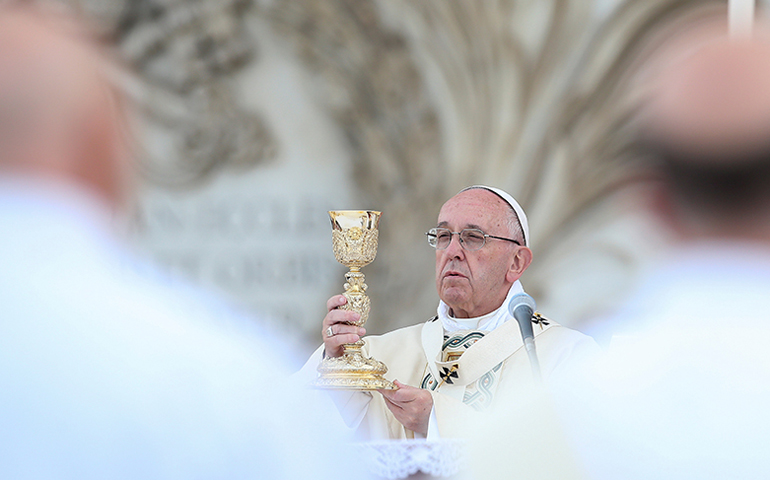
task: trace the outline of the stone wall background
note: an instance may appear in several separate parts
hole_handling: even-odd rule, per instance
[[[437,300],[433,279],[433,252],[423,238],[445,200],[467,184],[488,183],[511,191],[529,214],[535,262],[522,280],[546,316],[576,328],[619,303],[647,264],[668,242],[653,220],[640,213],[638,192],[644,188],[644,165],[632,145],[633,112],[640,99],[635,88],[636,68],[649,48],[706,11],[726,11],[726,0],[69,0],[97,19],[106,40],[125,56],[135,73],[125,75],[122,83],[141,115],[136,165],[145,180],[136,216],[136,244],[166,268],[226,295],[263,319],[284,329],[305,350],[320,342],[319,328],[328,296],[340,292],[345,269],[333,260],[327,209],[367,208],[383,211],[379,254],[365,270],[374,307],[367,329],[375,334],[424,320],[433,314]]]

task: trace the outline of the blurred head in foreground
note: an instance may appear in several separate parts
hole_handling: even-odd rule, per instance
[[[689,239],[734,237],[749,240],[770,240],[770,138],[770,37],[766,29],[757,29],[753,38],[732,40],[725,36],[705,40],[698,38],[699,45],[684,43],[677,60],[663,69],[652,86],[652,96],[643,114],[643,140],[657,161],[657,167],[663,181],[663,193],[657,205],[658,211],[674,231]]]
[[[304,391],[296,391],[282,379],[291,356],[282,341],[201,291],[172,282],[146,266],[108,232],[112,219],[107,210],[120,210],[131,190],[123,127],[123,105],[108,81],[110,62],[78,20],[46,9],[0,6],[0,272],[0,426],[0,478],[33,479],[60,478],[97,479],[176,478],[331,478],[337,436],[322,416],[314,413]]]
[[[97,196],[111,208],[124,206],[130,189],[130,178],[124,137],[125,117],[121,98],[110,85],[107,74],[111,60],[97,44],[85,24],[41,3],[34,6],[9,5],[0,7],[0,175],[21,180],[32,178],[72,184]]]
[[[750,39],[731,39],[725,34],[689,35],[677,44],[669,43],[659,58],[649,101],[643,108],[641,140],[651,151],[661,183],[653,208],[682,241],[661,262],[651,266],[632,297],[597,329],[616,333],[606,355],[596,362],[573,366],[569,374],[504,422],[490,427],[498,437],[476,445],[475,461],[482,478],[680,479],[766,478],[770,470],[767,444],[770,392],[765,386],[770,372],[770,295],[770,130],[770,39],[762,28]],[[512,452],[527,452],[511,458]]]

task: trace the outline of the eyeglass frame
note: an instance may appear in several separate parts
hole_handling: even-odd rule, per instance
[[[497,236],[485,233],[484,231],[478,228],[465,228],[458,232],[451,231],[451,229],[444,227],[434,227],[425,232],[425,233],[430,246],[437,250],[446,250],[452,242],[452,235],[457,234],[460,245],[465,251],[477,251],[482,249],[486,244],[487,239],[490,238],[508,241],[514,243],[519,246],[521,246],[520,242],[514,239]],[[483,236],[484,241],[479,248],[471,250],[466,247],[462,238],[462,233],[466,231],[473,231],[478,232]],[[450,234],[450,240],[446,247],[442,248],[438,248],[438,236],[436,233],[437,230],[447,230]],[[431,245],[430,236],[436,237],[436,245]]]

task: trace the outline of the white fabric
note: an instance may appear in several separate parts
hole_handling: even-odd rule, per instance
[[[511,318],[508,308],[509,301],[512,296],[524,292],[520,282],[516,281],[512,286],[505,300],[500,308],[484,316],[471,319],[457,319],[449,315],[449,308],[444,302],[440,300],[437,312],[444,332],[449,333],[470,328],[489,331],[494,330]],[[328,394],[341,413],[344,422],[350,429],[356,429],[361,423],[366,413],[372,394],[367,392],[333,391]],[[427,358],[437,357],[443,337],[429,328],[427,332],[423,334],[423,349],[426,353]],[[441,438],[436,419],[435,407],[433,407],[430,414],[427,435],[415,433],[416,437],[436,440]],[[446,386],[445,392],[461,400],[464,392],[464,385],[453,388]],[[440,378],[434,362],[429,362],[428,367],[435,378]]]
[[[748,244],[712,243],[692,244],[672,254],[665,265],[652,274],[625,309],[604,327],[618,332],[605,360],[593,370],[591,377],[595,388],[577,391],[574,415],[571,407],[563,406],[570,438],[591,477],[605,479],[681,478],[720,479],[726,478],[765,479],[770,473],[768,442],[770,427],[770,388],[767,383],[770,376],[770,250]],[[646,452],[642,461],[640,451]]]
[[[375,441],[358,444],[355,449],[364,459],[371,472],[379,478],[391,480],[403,479],[421,472],[433,477],[455,477],[465,466],[465,454],[466,446],[464,441],[445,439],[438,441],[404,440],[384,441]]]
[[[334,405],[339,412],[344,423],[349,429],[353,430],[357,429],[363,420],[367,411],[367,407],[372,398],[373,393],[364,391],[342,390],[330,390],[325,392],[332,401]],[[319,363],[312,364],[309,360],[306,365],[298,373],[300,382],[308,385],[317,377],[316,368]],[[322,402],[322,397],[316,400]]]
[[[365,351],[390,367],[387,377],[414,386],[419,386],[427,368],[435,379],[440,378],[437,365],[445,332],[450,334],[461,330],[476,329],[491,332],[466,351],[457,363],[463,374],[455,384],[443,383],[432,393],[434,402],[429,419],[427,440],[436,439],[444,435],[440,423],[454,437],[467,435],[466,427],[478,413],[463,402],[466,386],[497,366],[503,365],[500,380],[502,390],[514,391],[532,381],[528,357],[522,348],[522,343],[516,322],[505,324],[512,317],[507,310],[511,296],[525,292],[520,282],[516,281],[509,290],[505,300],[499,308],[484,316],[471,319],[457,319],[450,316],[448,306],[440,300],[437,312],[439,321],[404,328],[379,337],[366,337]],[[363,429],[368,439],[385,438],[408,438],[411,432],[406,432],[387,410],[379,394],[360,392],[329,392],[346,426],[352,429]],[[593,340],[577,332],[553,324],[535,331],[543,373],[547,377],[571,357],[580,357],[593,353],[597,347]],[[525,245],[529,245],[529,232],[527,218],[521,206],[508,193],[493,187],[476,185],[463,189],[483,188],[491,191],[509,203],[517,214],[524,234]],[[323,352],[323,345],[310,358],[298,375],[309,383],[316,377],[316,368]],[[506,398],[515,398],[509,392]]]
[[[469,329],[466,322],[472,322],[476,325],[470,328],[488,331],[492,331],[513,317],[509,314],[508,307],[511,297],[520,293],[525,293],[521,284],[517,279],[511,287],[505,299],[500,307],[494,311],[484,316],[471,319],[456,319],[449,314],[450,307],[440,299],[437,311],[438,316],[446,333],[452,333],[461,330]]]
[[[461,193],[471,189],[485,189],[494,193],[509,204],[517,214],[522,229],[524,240],[524,245],[530,247],[530,237],[527,217],[523,209],[515,199],[510,194],[499,188],[482,185],[474,185],[465,188],[459,192]]]
[[[437,440],[441,438],[438,426],[438,421],[436,417],[436,411],[435,406],[433,406],[429,417],[429,421],[427,434],[424,436],[428,440]]]
[[[456,386],[445,383],[432,392],[435,416],[429,425],[428,439],[436,438],[430,430],[434,424],[441,438],[464,438],[468,433],[468,428],[481,414],[463,402],[464,387],[502,362],[502,368],[492,407],[499,404],[501,412],[520,401],[519,395],[528,385],[533,384],[531,367],[515,322],[506,322],[469,348],[457,362],[461,364]],[[391,380],[397,379],[407,385],[420,386],[428,367],[437,379],[436,361],[444,336],[442,324],[436,320],[395,330],[384,335],[365,337],[364,354],[384,362],[390,368],[385,377]],[[346,425],[364,440],[411,438],[412,434],[396,421],[379,393],[349,392],[329,392]],[[536,341],[543,376],[547,379],[567,364],[585,355],[594,353],[597,347],[589,337],[551,322],[549,326],[535,328]],[[316,368],[321,360],[323,349],[321,345],[298,374],[299,379],[309,385],[317,375]],[[498,402],[498,393],[505,393],[502,403]]]
[[[505,300],[500,308],[484,316],[470,319],[457,319],[449,315],[449,308],[444,302],[440,300],[437,312],[444,332],[450,333],[462,330],[473,329],[493,331],[508,320],[512,318],[508,310],[508,304],[512,296],[524,291],[518,279],[512,286]],[[366,413],[368,405],[372,397],[372,393],[362,392],[333,391],[328,393],[340,412],[346,425],[352,429],[356,429],[361,423]],[[435,360],[440,353],[440,347],[443,334],[439,335],[428,328],[427,332],[423,332],[423,349],[426,353],[426,357]],[[428,430],[427,434],[414,433],[417,438],[425,438],[429,440],[437,440],[441,438],[434,405],[430,412]],[[446,386],[443,392],[461,401],[465,390],[462,384],[455,387]],[[434,360],[428,363],[429,369],[435,378],[439,378]]]
[[[0,477],[19,479],[99,479],[330,478],[334,473],[325,460],[332,461],[333,429],[282,378],[293,359],[278,349],[278,339],[199,292],[172,282],[132,257],[110,231],[111,216],[97,201],[86,193],[70,187],[0,178],[0,421]],[[302,462],[296,462],[296,452],[302,452]]]
[[[534,480],[539,478],[640,479],[766,479],[770,473],[768,442],[770,435],[770,354],[770,249],[765,246],[726,242],[690,244],[677,250],[645,280],[629,302],[598,329],[616,333],[606,356],[554,386],[552,394],[532,402],[525,414],[497,424],[489,446],[499,439],[503,444],[478,453],[477,464],[482,470],[479,478],[509,478],[514,471]],[[551,450],[540,455],[523,455],[496,461],[494,457],[538,445],[549,445]],[[575,467],[557,475],[544,466],[556,456]],[[550,423],[528,421],[531,415],[558,420]],[[511,432],[527,431],[526,436]]]

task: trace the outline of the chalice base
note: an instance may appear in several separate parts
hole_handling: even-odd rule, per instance
[[[359,344],[345,345],[345,353],[339,357],[326,357],[317,368],[320,374],[313,384],[314,388],[325,389],[373,391],[382,389],[393,390],[397,389],[396,385],[382,377],[387,371],[387,367],[381,362],[372,358],[368,358],[363,355]]]

